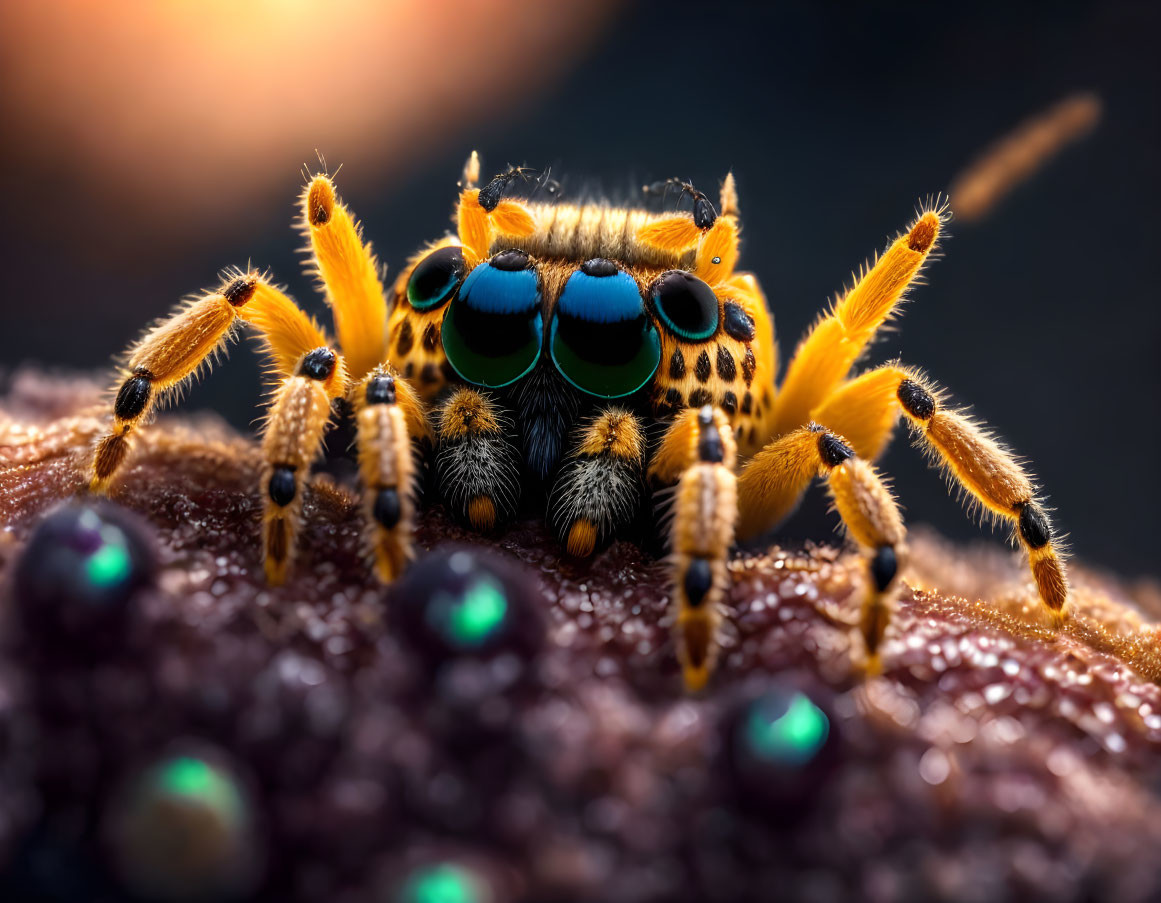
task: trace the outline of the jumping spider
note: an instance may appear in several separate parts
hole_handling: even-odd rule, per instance
[[[904,551],[905,530],[895,501],[873,466],[902,412],[921,443],[985,510],[1014,523],[1044,605],[1062,620],[1069,591],[1049,521],[1022,466],[911,369],[893,362],[852,377],[852,367],[937,245],[946,208],[928,207],[808,332],[776,388],[776,346],[765,299],[754,275],[738,272],[739,208],[732,174],[722,184],[719,213],[706,195],[685,183],[674,183],[693,200],[692,213],[509,199],[506,189],[527,171],[511,169],[479,188],[479,158],[473,153],[465,169],[456,215],[457,232],[430,245],[409,261],[386,300],[377,262],[327,174],[314,175],[303,194],[303,225],[335,322],[335,343],[260,272],[231,272],[221,287],[186,305],[133,346],[114,406],[114,426],[93,452],[91,489],[104,493],[125,459],[132,431],[219,348],[239,319],[258,330],[280,380],[266,416],[262,443],[265,571],[271,584],[283,581],[294,555],[305,481],[322,442],[335,398],[345,398],[354,409],[370,556],[381,581],[392,582],[411,557],[417,480],[429,460],[434,489],[450,512],[481,532],[513,518],[523,505],[538,505],[570,554],[582,558],[637,522],[653,496],[669,499],[672,584],[678,653],[689,689],[703,686],[713,666],[730,546],[781,521],[816,476],[824,477],[844,526],[865,555],[867,572],[861,629],[873,670]]]

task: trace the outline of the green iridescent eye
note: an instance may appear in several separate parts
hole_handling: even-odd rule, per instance
[[[435,251],[418,263],[412,273],[407,285],[407,298],[412,307],[418,310],[427,310],[445,302],[453,293],[463,277],[465,266],[461,249],[455,246],[448,246]]]
[[[527,255],[520,251],[505,251],[477,267],[469,274],[448,309],[442,324],[442,346],[450,364],[466,382],[495,389],[516,381],[532,369],[540,355],[543,329],[539,283]]]
[[[696,342],[705,341],[714,335],[719,325],[719,308],[718,301],[711,288],[704,282],[688,272],[676,270],[664,274],[654,283],[651,294],[654,309],[665,327],[683,340]]]
[[[603,398],[623,397],[638,391],[652,379],[660,360],[660,341],[655,327],[648,316],[636,281],[607,260],[598,259],[587,262],[569,278],[557,304],[550,330],[550,351],[557,368],[568,381],[586,393]]]

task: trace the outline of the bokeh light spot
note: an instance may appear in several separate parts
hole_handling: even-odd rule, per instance
[[[829,720],[824,712],[802,693],[794,693],[787,705],[782,696],[763,696],[754,702],[744,723],[747,745],[759,757],[792,765],[801,765],[811,760],[825,742],[829,733]]]
[[[233,781],[210,764],[199,758],[181,756],[158,767],[157,782],[162,791],[174,797],[185,798],[210,806],[220,816],[234,823],[241,817],[242,801]]]
[[[131,558],[124,534],[117,526],[105,525],[99,528],[99,535],[102,543],[90,556],[85,565],[86,576],[91,583],[99,587],[109,587],[122,583],[130,577],[132,570]]]
[[[508,605],[504,589],[498,582],[487,576],[480,576],[469,586],[462,599],[451,607],[449,628],[455,641],[467,646],[479,646],[502,624],[507,613]]]
[[[482,903],[487,897],[481,892],[480,881],[472,872],[458,865],[447,863],[441,863],[418,870],[406,881],[398,898],[399,903]]]

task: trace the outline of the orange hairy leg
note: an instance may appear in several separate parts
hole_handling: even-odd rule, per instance
[[[227,280],[219,289],[189,303],[176,313],[149,331],[130,353],[126,367],[128,374],[123,380],[114,403],[114,422],[111,432],[98,442],[93,457],[90,487],[93,492],[104,493],[129,452],[129,433],[152,413],[160,393],[179,384],[194,374],[207,358],[222,345],[234,324],[238,308],[251,301],[257,281],[256,273]]]
[[[879,328],[896,312],[898,303],[937,243],[943,222],[942,211],[930,210],[923,213],[903,236],[898,238],[876,262],[813,328],[799,346],[790,362],[776,402],[773,435],[780,436],[808,422],[812,411],[839,385]]]
[[[789,513],[813,477],[823,476],[844,526],[859,547],[867,563],[867,586],[861,622],[870,671],[877,669],[877,651],[887,624],[889,599],[895,588],[899,562],[904,553],[905,531],[897,505],[874,468],[841,437],[814,422],[774,441],[744,467],[739,478],[740,533],[750,536]]]
[[[415,499],[415,464],[412,438],[430,440],[430,433],[422,403],[411,386],[385,367],[379,367],[366,376],[352,391],[356,413],[358,458],[364,493],[368,540],[379,579],[385,583],[397,578],[412,556],[412,537]]]
[[[94,452],[90,484],[91,491],[104,493],[128,454],[130,432],[148,419],[167,390],[173,390],[196,374],[224,344],[237,320],[249,321],[260,331],[277,373],[288,376],[300,356],[309,349],[326,343],[321,331],[294,303],[257,273],[233,274],[220,288],[192,301],[148,332],[129,353],[125,375],[114,403],[114,422],[110,433],[101,439]]]
[[[376,259],[369,243],[363,242],[360,224],[336,196],[334,185],[328,176],[319,173],[312,180],[303,193],[303,228],[309,240],[316,274],[325,289],[327,301],[332,308],[337,338],[344,352],[352,379],[361,379],[385,358],[387,307]]]
[[[721,608],[728,580],[727,559],[733,542],[738,500],[737,479],[734,472],[736,449],[732,430],[725,412],[710,406],[682,411],[669,429],[657,454],[662,463],[650,473],[659,478],[674,472],[679,461],[683,462],[674,491],[672,514],[671,555],[677,648],[687,691],[697,691],[707,684],[717,653],[717,635],[722,615]]]
[[[905,375],[903,371],[891,364],[867,372],[841,385],[811,412],[810,421],[824,424],[845,439],[860,457],[875,461],[885,448],[899,417],[896,395],[899,382]]]
[[[285,581],[289,564],[293,557],[302,507],[302,491],[312,462],[318,453],[329,418],[331,401],[345,390],[347,379],[343,359],[330,347],[322,346],[304,353],[297,365],[294,374],[286,377],[275,391],[271,405],[266,416],[262,446],[264,466],[262,475],[265,574],[269,583],[279,585]]]
[[[890,363],[864,374],[835,393],[816,410],[824,422],[838,431],[854,425],[862,443],[880,450],[900,410],[908,420],[919,443],[977,503],[992,514],[1013,524],[1015,539],[1027,553],[1039,596],[1057,622],[1065,616],[1068,591],[1065,571],[1049,517],[1036,496],[1036,487],[1012,455],[962,412],[944,407],[941,395],[932,389],[924,378],[913,371]],[[858,452],[864,450],[852,442]]]
[[[890,602],[898,584],[897,575],[906,552],[905,543],[906,533],[897,503],[873,466],[863,459],[854,455],[852,449],[833,445],[824,452],[823,469],[834,504],[847,531],[858,546],[867,563],[867,581],[860,624],[867,654],[866,671],[877,674],[879,668],[878,651],[888,623]],[[834,464],[834,460],[851,450],[852,455]]]
[[[1014,457],[961,412],[944,408],[941,399],[918,375],[912,374],[898,384],[897,398],[916,435],[954,479],[989,511],[1013,524],[1016,539],[1026,551],[1039,595],[1057,624],[1067,615],[1068,584],[1050,519],[1037,498],[1035,486]]]

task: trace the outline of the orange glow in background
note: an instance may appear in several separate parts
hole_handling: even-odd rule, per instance
[[[102,0],[19,0],[0,5],[0,113],[6,123],[4,162],[20,174],[15,190],[23,208],[56,229],[72,229],[97,243],[88,250],[107,253],[148,227],[155,244],[194,235],[212,222],[220,239],[223,229],[241,230],[249,207],[284,195],[288,176],[315,162],[316,147],[333,166],[345,162],[344,184],[350,188],[389,183],[442,141],[470,142],[471,127],[486,117],[504,117],[562,73],[592,41],[617,5],[616,0],[559,0],[516,7],[506,0],[392,0],[330,0],[326,3],[303,0]],[[70,195],[68,208],[54,206],[61,194]]]

